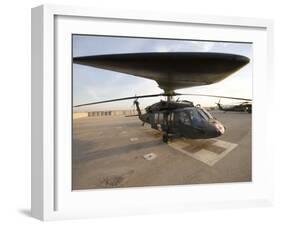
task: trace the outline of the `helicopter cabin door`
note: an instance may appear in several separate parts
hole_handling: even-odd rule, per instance
[[[165,123],[164,117],[164,113],[162,112],[156,112],[158,113],[154,113],[154,115],[153,119],[151,123],[152,128],[162,131],[160,130],[163,130],[163,126]]]
[[[174,112],[163,112],[162,115],[163,113],[163,118],[161,119],[163,119],[161,123],[162,131],[165,131],[169,133],[173,133],[174,131],[173,132],[174,125],[174,121],[175,117]]]
[[[170,115],[166,112],[156,112],[158,113],[154,113],[153,123],[152,124],[152,128],[162,131],[168,131],[169,125],[170,124],[169,119],[170,121],[169,116]]]
[[[194,131],[193,130],[192,123],[190,117],[190,112],[188,111],[180,111],[176,113],[175,120],[175,125],[177,132],[175,132],[181,136],[190,137],[191,137]]]

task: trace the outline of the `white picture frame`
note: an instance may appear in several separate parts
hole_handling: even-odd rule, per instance
[[[271,20],[247,18],[173,14],[169,13],[138,12],[94,9],[66,6],[44,5],[32,9],[32,187],[32,193],[31,210],[32,216],[42,220],[49,220],[103,216],[123,215],[194,210],[198,209],[247,207],[271,205],[273,201],[273,180],[272,176],[273,150],[269,150],[269,144],[267,138],[260,139],[267,131],[266,121],[269,116],[265,110],[270,104],[273,82],[272,64],[273,60],[273,24]],[[253,39],[254,44],[254,87],[253,140],[253,181],[249,183],[220,184],[135,188],[96,190],[81,192],[72,192],[69,183],[71,170],[67,156],[65,163],[60,160],[68,155],[70,145],[62,132],[58,129],[63,125],[67,134],[71,133],[68,121],[62,122],[60,115],[64,114],[69,121],[69,93],[71,89],[68,85],[71,68],[68,68],[71,56],[69,43],[66,38],[77,28],[76,32],[88,33],[90,25],[95,25],[96,32],[103,34],[107,31],[99,29],[104,21],[108,22],[107,26],[112,28],[109,34],[125,35],[124,29],[118,31],[118,25],[125,22],[127,27],[138,23],[142,28],[142,33],[151,32],[154,26],[168,26],[176,30],[168,29],[169,37],[176,37],[180,34],[174,33],[178,28],[191,25],[195,29],[191,39],[213,40],[218,39],[232,41]],[[211,32],[212,28],[220,29],[221,33]],[[207,36],[203,29],[211,28]],[[235,29],[241,33],[234,35],[232,29]],[[60,53],[65,50],[65,56],[61,57]],[[60,41],[64,39],[64,44]],[[58,74],[66,76],[56,76]],[[266,154],[261,153],[266,150]]]

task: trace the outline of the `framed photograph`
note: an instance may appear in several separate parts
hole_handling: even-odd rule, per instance
[[[215,208],[250,207],[272,205],[272,151],[268,146],[266,121],[270,116],[267,111],[269,105],[273,81],[272,67],[273,21],[261,19],[173,14],[156,14],[152,12],[128,12],[59,6],[45,5],[32,9],[32,216],[44,220],[168,212]]]

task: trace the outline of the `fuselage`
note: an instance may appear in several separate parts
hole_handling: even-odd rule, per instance
[[[172,102],[168,103],[164,101],[159,102],[146,108],[146,113],[139,115],[140,120],[144,123],[150,124],[153,129],[159,130],[177,137],[184,137],[194,139],[204,139],[217,137],[223,134],[225,130],[223,125],[217,120],[207,111],[203,108],[199,107],[195,107],[191,102]]]

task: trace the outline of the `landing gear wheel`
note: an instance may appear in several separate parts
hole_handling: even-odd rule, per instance
[[[169,138],[167,133],[164,133],[162,139],[163,137],[163,142],[166,143],[168,143],[168,138]]]

